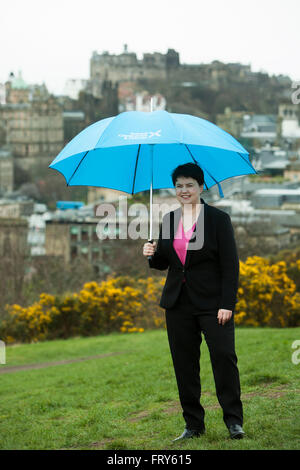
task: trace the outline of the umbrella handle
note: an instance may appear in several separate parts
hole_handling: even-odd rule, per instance
[[[153,241],[155,240],[151,239],[147,241],[152,244],[153,244]],[[151,260],[152,259],[152,255],[146,257],[148,258],[146,259]]]

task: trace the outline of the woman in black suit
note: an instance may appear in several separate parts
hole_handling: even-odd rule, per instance
[[[200,346],[203,332],[209,350],[218,400],[223,410],[223,419],[229,431],[231,439],[244,437],[242,403],[240,397],[240,384],[234,336],[234,312],[238,287],[239,269],[239,262],[231,220],[227,213],[206,203],[200,196],[203,190],[204,176],[202,169],[195,163],[187,163],[176,168],[171,174],[177,197],[181,207],[166,214],[161,222],[158,243],[144,243],[143,256],[150,256],[149,267],[163,271],[168,268],[168,274],[159,305],[165,309],[167,333],[178,389],[180,401],[186,426],[183,433],[173,441],[199,436],[205,432],[204,409],[200,403],[201,388],[200,377]]]

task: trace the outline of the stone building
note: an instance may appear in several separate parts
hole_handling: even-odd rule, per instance
[[[34,101],[23,103],[7,103],[0,107],[0,135],[2,139],[1,145],[9,144],[13,155],[17,160],[18,165],[27,171],[32,168],[34,164],[40,164],[44,166],[50,163],[59,152],[63,145],[63,115],[61,107],[58,105],[55,98],[51,96],[46,101]]]
[[[152,80],[171,80],[178,83],[191,82],[200,83],[212,89],[216,90],[232,81],[244,81],[263,80],[267,78],[266,74],[254,74],[251,70],[250,65],[245,65],[238,63],[232,63],[226,64],[216,60],[209,64],[181,64],[179,54],[175,49],[168,49],[166,55],[158,52],[150,53],[144,53],[142,59],[138,59],[134,52],[129,52],[126,44],[121,54],[110,54],[107,50],[100,54],[96,51],[94,51],[90,60],[90,79],[96,83],[105,80],[110,80],[114,83],[125,81],[136,81],[141,79]]]
[[[1,83],[0,84],[0,105],[2,105],[6,103],[6,91],[5,84]]]
[[[73,137],[84,128],[101,119],[118,114],[118,86],[108,81],[102,81],[88,80],[86,83],[85,88],[80,90],[77,100],[64,95],[57,97],[57,101],[62,108],[64,115],[65,132],[64,137],[64,143],[68,142],[69,139]]]
[[[290,189],[284,188],[282,189],[262,189],[255,191],[252,197],[252,203],[255,208],[273,208],[286,207],[287,204],[290,207],[295,207],[300,205],[300,188],[294,189]]]
[[[118,101],[119,103],[118,108],[119,112],[130,111],[140,111],[149,112],[151,107],[151,97],[153,100],[153,111],[160,110],[165,110],[167,102],[164,96],[160,93],[150,94],[148,91],[144,90],[140,92],[136,86],[134,82],[120,82],[118,89]]]
[[[34,211],[34,201],[30,199],[28,200],[14,200],[8,199],[2,198],[4,199],[0,199],[0,218],[8,218],[12,219],[12,218],[16,219],[21,218],[28,217],[32,215]]]
[[[13,166],[13,156],[11,150],[7,147],[0,147],[0,195],[13,190],[14,177]]]
[[[290,162],[287,166],[284,171],[284,177],[294,182],[300,182],[300,160],[295,160],[297,161]]]
[[[179,66],[179,54],[172,49],[169,49],[166,54],[156,52],[143,54],[142,60],[139,60],[134,52],[129,52],[126,44],[122,53],[118,55],[110,54],[107,50],[101,54],[94,50],[90,63],[90,78],[98,80],[108,80],[113,82],[137,80],[142,78],[163,80],[167,78],[168,70]]]
[[[25,218],[5,217],[0,217],[0,254],[1,258],[6,257],[10,257],[12,261],[17,256],[21,257],[28,255],[29,251],[29,247],[27,243],[28,229],[28,223]]]
[[[93,267],[96,273],[104,273],[109,271],[108,267],[105,263],[105,254],[107,250],[110,250],[109,245],[109,240],[99,240],[96,230],[97,228],[98,218],[92,221],[82,220],[57,220],[54,219],[46,221],[45,246],[46,256],[59,256],[63,258],[65,263],[68,264],[78,257],[89,262]]]
[[[5,101],[0,107],[0,147],[9,146],[12,155],[14,167],[16,164],[23,170],[33,170],[34,167],[39,165],[46,169],[48,165],[59,152],[63,145],[63,115],[62,108],[55,97],[49,94],[45,84],[38,85],[26,83],[23,78],[21,72],[16,76],[12,72],[5,84]]]
[[[19,71],[17,76],[12,72],[11,72],[7,81],[5,82],[4,87],[5,88],[4,101],[2,98],[1,104],[14,104],[27,103],[34,100],[46,100],[50,95],[45,84],[46,83],[38,84],[29,84],[23,79],[21,71]]]
[[[17,78],[12,71],[10,74],[9,78],[5,84],[5,89],[6,93],[5,102],[14,104],[21,103],[26,103],[29,101],[30,91],[28,84],[24,80],[22,76],[21,71],[19,71]]]
[[[299,111],[297,105],[290,103],[281,103],[278,108],[279,128],[279,132],[282,138],[295,139],[300,139]]]
[[[251,115],[248,113],[243,115],[243,128],[241,134],[242,137],[252,139],[255,141],[261,142],[261,144],[272,143],[276,142],[277,134],[277,115],[267,115],[253,114]]]
[[[232,111],[230,107],[226,107],[224,113],[225,114],[217,114],[216,125],[235,137],[238,138],[241,134],[243,130],[244,124],[244,120],[243,118],[246,113],[241,111]]]
[[[81,111],[65,111],[63,112],[64,134],[64,145],[65,145],[84,129],[86,127],[85,122],[85,113]]]
[[[95,202],[113,202],[118,201],[120,196],[125,196],[128,198],[132,198],[131,194],[116,190],[108,188],[94,187],[88,187],[88,201],[87,199],[88,204],[91,204]]]

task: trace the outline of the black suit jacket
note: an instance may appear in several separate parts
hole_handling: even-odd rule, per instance
[[[202,207],[191,239],[188,246],[185,264],[183,266],[173,246],[173,242],[182,212],[181,207],[164,215],[160,228],[156,251],[152,258],[148,260],[150,268],[164,270],[168,268],[168,272],[159,305],[166,309],[172,308],[175,304],[181,289],[183,278],[186,278],[186,286],[190,300],[199,311],[209,311],[222,308],[234,311],[237,298],[237,293],[239,278],[239,260],[230,216],[225,212],[215,207],[209,205],[201,198]],[[190,249],[195,242],[197,249]]]

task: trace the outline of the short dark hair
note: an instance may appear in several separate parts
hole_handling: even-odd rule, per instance
[[[178,177],[190,177],[196,180],[200,186],[205,183],[204,182],[204,175],[203,171],[199,165],[195,163],[188,163],[177,166],[174,170],[171,175],[174,187],[175,187],[176,181]]]

